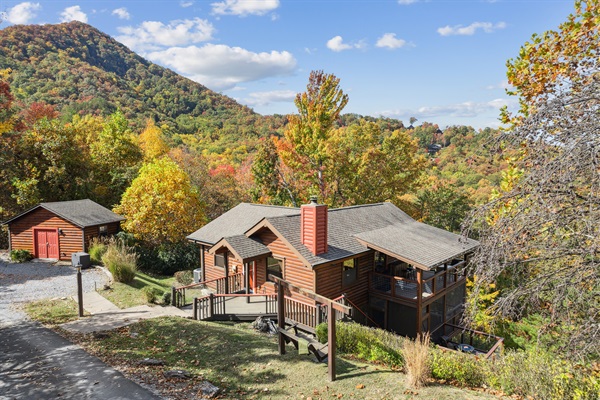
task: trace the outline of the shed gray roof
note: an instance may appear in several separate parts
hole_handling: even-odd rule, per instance
[[[241,203],[188,236],[187,239],[213,245],[217,243],[221,238],[242,235],[248,230],[265,217],[271,217],[294,214],[299,214],[299,208],[272,206],[245,203]]]
[[[226,242],[233,249],[242,260],[246,259],[250,259],[261,256],[265,256],[271,254],[271,250],[257,240],[248,237],[242,234],[243,235],[238,235],[224,238],[216,244]]]
[[[122,221],[123,217],[100,205],[88,199],[80,200],[54,202],[44,202],[20,214],[5,222],[5,224],[9,223],[34,210],[41,207],[82,228]]]

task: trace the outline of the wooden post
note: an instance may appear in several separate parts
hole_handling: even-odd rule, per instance
[[[205,256],[204,252],[205,250],[205,246],[203,245],[201,245],[200,259],[201,275],[200,279],[202,283],[203,282],[206,281],[206,275],[205,260]]]
[[[197,298],[195,297],[194,296],[192,305],[193,307],[193,318],[194,320],[198,320],[198,313]]]
[[[244,279],[245,293],[248,295],[250,294],[249,281],[250,283],[249,274],[249,263],[245,263],[243,264],[244,272]],[[246,303],[250,303],[250,297],[248,296],[246,298]]]
[[[83,294],[82,281],[81,268],[81,264],[77,264],[77,281],[78,293],[77,291],[78,299],[78,305],[79,317],[83,317],[84,315],[83,302]]]
[[[422,309],[421,311],[422,305],[422,271],[419,267],[416,272],[417,272],[417,302],[416,322],[417,324],[416,329],[416,333],[418,336],[420,332],[421,334],[421,323]]]
[[[177,294],[177,292],[175,286],[172,286],[171,295],[171,305],[175,307],[177,306],[176,298]]]
[[[278,316],[278,325],[279,329],[285,329],[285,293],[283,285],[279,282],[277,285],[277,294]],[[279,332],[278,336],[279,340],[279,354],[281,355],[285,354],[285,342],[283,333]]]
[[[336,330],[335,311],[332,302],[329,302],[328,307],[328,371],[329,381],[336,381],[335,361],[336,353]]]
[[[209,298],[209,303],[210,317],[212,318],[214,315],[214,294],[212,293],[210,293]]]
[[[225,252],[224,255],[224,260],[225,278],[224,282],[225,286],[224,291],[225,294],[229,294],[229,269],[228,256],[228,252]]]

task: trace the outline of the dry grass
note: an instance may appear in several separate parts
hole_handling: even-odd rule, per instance
[[[424,386],[430,374],[429,361],[430,338],[429,334],[425,334],[414,340],[406,340],[403,345],[402,352],[405,363],[405,368],[407,376],[407,382],[408,386],[414,389],[418,389]]]

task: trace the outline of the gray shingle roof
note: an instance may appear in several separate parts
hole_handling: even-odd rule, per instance
[[[288,241],[308,263],[314,266],[332,261],[349,257],[365,252],[369,249],[360,243],[354,236],[359,233],[370,231],[399,223],[407,223],[414,220],[404,212],[391,203],[372,204],[334,209],[330,209],[328,213],[328,252],[315,256],[301,243],[300,232],[300,213],[294,215],[267,219]]]
[[[271,250],[257,240],[248,237],[242,234],[230,237],[223,238],[236,252],[242,259],[250,259],[256,257],[263,256],[271,254]]]
[[[271,217],[294,214],[299,214],[299,208],[272,206],[245,203],[241,203],[188,236],[187,239],[213,245],[223,238],[233,236],[242,235],[248,230],[265,217]]]
[[[40,207],[45,209],[82,228],[90,226],[101,225],[124,220],[123,217],[100,205],[88,199],[79,200],[56,202],[47,202],[41,203],[37,206],[5,222],[8,223]]]
[[[450,232],[418,222],[414,221],[404,224],[397,224],[374,230],[357,234],[354,236],[369,245],[386,250],[406,261],[427,268],[432,268],[474,249],[479,245],[477,241],[459,236]]]

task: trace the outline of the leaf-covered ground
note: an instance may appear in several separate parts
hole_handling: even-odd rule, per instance
[[[155,387],[166,397],[176,399],[187,399],[196,398],[200,383],[206,380],[221,388],[219,398],[236,399],[403,399],[483,399],[495,397],[485,393],[460,389],[435,383],[417,391],[405,389],[405,374],[383,367],[338,357],[337,362],[338,380],[329,383],[327,375],[327,364],[314,362],[311,356],[298,354],[291,344],[287,346],[288,353],[283,356],[278,355],[276,338],[257,333],[247,324],[231,324],[200,322],[175,318],[160,318],[145,321],[111,332],[105,337],[98,338],[91,335],[67,335],[74,341],[133,379]],[[163,371],[182,369],[192,373],[192,378],[185,380],[164,378]],[[162,366],[140,366],[139,361],[145,358],[161,359],[166,363]]]

